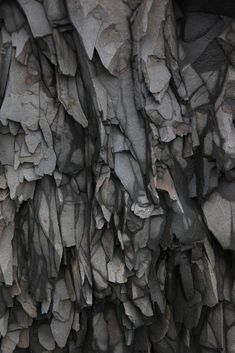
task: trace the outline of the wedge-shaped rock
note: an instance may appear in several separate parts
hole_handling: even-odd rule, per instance
[[[87,127],[88,123],[87,119],[83,111],[78,95],[76,83],[74,78],[72,77],[67,77],[63,75],[57,75],[57,84],[58,98],[65,108],[69,115],[71,115],[74,119],[76,121],[84,127]]]
[[[98,313],[94,313],[92,321],[94,333],[94,348],[96,348],[96,347],[102,352],[107,352],[108,346],[108,337],[107,324],[104,318],[104,314],[102,312]]]
[[[18,331],[8,332],[7,334],[2,340],[1,344],[1,348],[2,352],[7,353],[13,353],[17,344],[18,344],[19,340],[20,330],[16,330]]]
[[[86,2],[79,0],[66,0],[67,7],[69,16],[72,23],[78,32],[81,37],[86,50],[87,54],[90,60],[92,58],[95,46],[99,31],[101,27],[103,21],[106,16],[106,12],[104,8],[98,4],[98,1],[93,1],[95,2],[89,0]]]
[[[143,322],[140,313],[136,307],[134,306],[132,302],[128,301],[124,302],[123,305],[124,307],[125,313],[129,319],[134,325],[134,327],[139,327],[143,325]]]
[[[109,261],[107,265],[108,275],[108,279],[110,282],[117,283],[123,283],[127,282],[125,267],[124,263],[123,263],[121,258],[121,254],[116,252],[111,261]]]
[[[205,201],[202,207],[206,223],[208,227],[217,240],[224,249],[235,249],[235,235],[233,230],[234,226],[233,225],[235,221],[235,200],[230,192],[230,199],[227,199],[221,195],[218,191],[214,191],[210,196],[207,201]],[[232,188],[229,186],[225,184],[224,187],[229,187],[228,191]]]
[[[16,2],[14,1],[8,1],[10,2],[5,2],[1,3],[0,7],[1,17],[3,18],[6,29],[9,33],[10,33],[14,32],[18,30],[24,25],[25,21],[24,15],[22,13],[18,7]]]
[[[17,0],[20,5],[22,8],[26,16],[32,32],[34,37],[38,38],[39,37],[47,36],[47,35],[51,34],[51,29],[48,21],[43,7],[41,3],[35,0]]]
[[[70,333],[73,321],[74,311],[73,307],[71,307],[71,310],[69,315],[69,319],[66,321],[62,321],[58,320],[53,317],[53,318],[50,325],[52,334],[53,334],[55,341],[60,348],[61,348],[65,347],[68,337]]]
[[[15,141],[15,137],[9,134],[3,134],[5,135],[0,135],[0,161],[2,165],[9,165],[13,166],[14,165]]]
[[[59,68],[63,75],[75,76],[76,71],[77,67],[76,55],[72,48],[69,46],[63,36],[63,33],[60,33],[57,29],[53,29],[53,36],[57,55],[57,59],[59,64]]]
[[[94,236],[92,240],[91,247],[91,261],[92,271],[96,288],[100,290],[101,291],[106,288],[108,287],[107,280],[108,275],[107,271],[106,256],[100,240],[99,241],[99,235],[97,234],[98,236]]]
[[[56,0],[52,2],[49,0],[44,0],[43,3],[44,8],[46,12],[48,20],[51,21],[57,21],[63,19],[66,15],[66,10],[65,5],[63,0]]]
[[[134,202],[132,206],[132,209],[135,214],[141,218],[148,218],[151,214],[153,210],[153,205],[150,204],[146,193],[140,168],[136,160],[128,153],[115,153],[115,171],[121,182],[125,188],[128,192],[131,198]]]
[[[50,350],[48,351],[54,350],[55,346],[55,342],[49,324],[43,324],[39,326],[38,331],[38,336],[39,342],[45,349]]]

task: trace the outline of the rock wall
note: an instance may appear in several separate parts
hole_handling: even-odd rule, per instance
[[[235,4],[231,1],[220,2],[150,0],[1,0],[0,5],[0,316],[1,353],[48,352],[90,353],[101,352],[128,353],[235,353],[235,274],[234,261],[235,239],[235,69]]]

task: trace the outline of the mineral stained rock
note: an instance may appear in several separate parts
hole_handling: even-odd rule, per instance
[[[235,348],[235,98],[235,3],[231,0],[219,1],[173,0],[1,0],[0,8],[0,353],[86,352],[143,353],[235,353]]]

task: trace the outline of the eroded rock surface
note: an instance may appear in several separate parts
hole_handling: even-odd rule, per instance
[[[235,6],[227,0],[223,10],[217,2],[149,0],[1,0],[0,5],[0,316],[0,348],[2,353],[44,352],[187,353],[235,352],[235,287],[234,283],[235,217],[235,28],[234,14]]]

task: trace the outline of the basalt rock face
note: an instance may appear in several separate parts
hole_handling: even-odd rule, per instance
[[[1,0],[0,5],[0,290],[0,352],[5,353],[19,352],[120,353],[192,353],[235,353],[235,270],[234,266],[235,230],[235,40],[234,2],[226,0],[223,12],[219,2],[197,1],[143,0]]]

